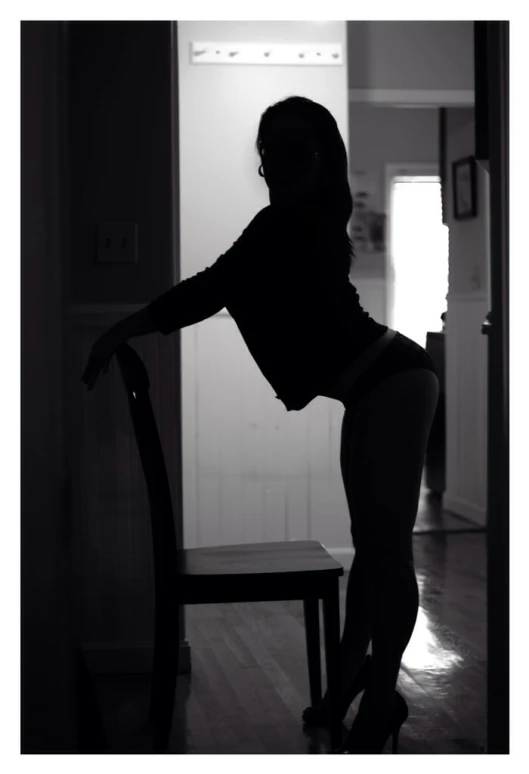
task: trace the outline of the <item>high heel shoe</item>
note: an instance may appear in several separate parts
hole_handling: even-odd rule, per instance
[[[344,754],[361,754],[382,753],[390,734],[393,738],[392,753],[398,753],[398,740],[401,727],[409,715],[408,705],[400,693],[395,691],[393,709],[391,715],[381,723],[373,715],[369,718],[369,711],[363,712],[361,707],[345,742],[338,752]]]
[[[363,663],[357,675],[350,688],[345,695],[340,698],[340,719],[343,721],[350,706],[358,694],[366,688],[369,682],[371,674],[371,655],[367,654]],[[303,712],[302,717],[304,723],[309,726],[325,726],[329,724],[328,707],[328,693],[326,692],[321,704],[307,707]]]

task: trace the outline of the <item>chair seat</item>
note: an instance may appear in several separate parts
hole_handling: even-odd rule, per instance
[[[236,575],[240,576],[262,574],[282,574],[316,572],[330,573],[334,575],[343,573],[343,566],[334,559],[318,541],[288,541],[251,544],[243,544],[182,550],[180,573],[187,575],[198,575],[217,576]]]
[[[326,584],[344,573],[342,565],[331,556],[319,541],[287,541],[210,547],[183,550],[179,554],[179,585],[182,604],[212,601],[236,601],[266,599],[302,599],[325,591]]]

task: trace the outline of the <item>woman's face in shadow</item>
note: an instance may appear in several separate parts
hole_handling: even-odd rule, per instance
[[[316,134],[310,126],[298,119],[291,118],[287,119],[281,118],[273,127],[266,140],[263,158],[263,173],[269,189],[270,203],[282,206],[298,206],[310,202],[317,192],[320,181],[321,160],[317,153],[318,147]]]

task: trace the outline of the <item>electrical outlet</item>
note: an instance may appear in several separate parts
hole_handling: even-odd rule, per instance
[[[112,263],[116,264],[131,263],[137,263],[137,223],[99,223],[97,226],[97,243],[96,262],[101,263]]]

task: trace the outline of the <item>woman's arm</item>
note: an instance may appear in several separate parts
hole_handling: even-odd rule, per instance
[[[148,312],[148,305],[144,308],[120,321],[111,328],[111,332],[115,335],[117,341],[122,343],[131,338],[152,333],[157,330],[154,322],[151,318]]]
[[[248,270],[242,271],[243,267],[255,260],[257,250],[261,249],[270,226],[271,213],[269,207],[260,211],[253,219],[230,249],[218,258],[215,263],[187,279],[181,281],[149,304],[148,308],[150,317],[155,326],[155,330],[165,335],[197,323],[212,316],[226,306],[230,294],[242,292],[242,285],[248,275]]]
[[[148,307],[125,318],[107,330],[95,341],[86,367],[81,380],[87,385],[91,391],[101,371],[106,374],[115,351],[118,347],[132,337],[143,335],[154,332],[156,327],[148,312]]]
[[[106,373],[115,350],[128,339],[156,332],[166,335],[172,332],[210,317],[225,306],[228,290],[233,288],[239,281],[240,262],[251,258],[257,246],[264,237],[260,227],[267,225],[270,208],[264,208],[252,221],[232,247],[211,266],[193,276],[178,283],[139,311],[121,320],[110,328],[94,343],[90,357],[82,379],[88,387],[92,389],[101,370]]]

